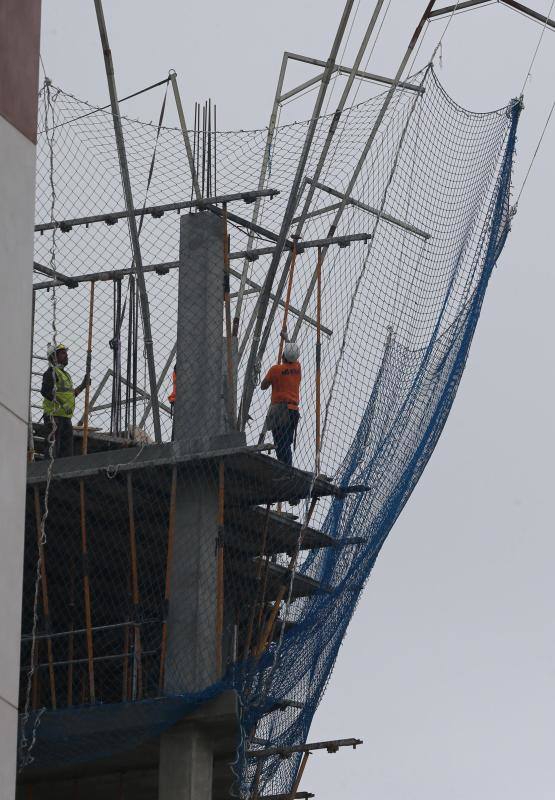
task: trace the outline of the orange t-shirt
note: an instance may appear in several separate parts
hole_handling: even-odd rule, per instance
[[[269,382],[272,388],[271,403],[273,404],[286,402],[290,409],[298,409],[299,403],[299,391],[301,379],[301,364],[297,361],[292,363],[286,362],[272,366],[267,373],[265,380]]]
[[[170,395],[168,397],[168,401],[171,403],[175,403],[176,397],[176,372],[174,369],[172,376],[172,391]]]

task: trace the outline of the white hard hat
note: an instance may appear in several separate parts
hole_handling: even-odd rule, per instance
[[[300,352],[300,348],[296,342],[287,342],[284,347],[283,352],[283,357],[285,361],[290,362],[296,362],[299,358]]]

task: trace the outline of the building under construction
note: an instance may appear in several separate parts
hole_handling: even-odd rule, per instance
[[[429,3],[395,77],[383,77],[360,69],[384,4],[378,1],[352,67],[336,60],[355,0],[347,1],[327,59],[285,53],[268,130],[220,133],[213,104],[199,105],[186,120],[175,73],[147,88],[161,105],[157,125],[128,120],[117,93],[101,2],[95,0],[111,100],[107,109],[94,108],[46,81],[39,96],[38,184],[33,297],[33,331],[21,658],[18,798],[69,798],[257,798],[307,796],[299,787],[309,751],[359,745],[359,739],[307,744],[310,724],[360,594],[383,544],[433,451],[457,390],[490,276],[508,234],[510,181],[520,101],[483,115],[459,107],[441,86],[432,64],[407,77],[409,60],[434,3]],[[278,461],[266,420],[268,397],[259,386],[269,366],[280,362],[285,339],[299,344],[303,376],[293,467]],[[40,393],[48,345],[64,342],[69,348],[69,372],[87,380],[74,417],[74,456],[55,459]],[[278,126],[280,104],[315,85],[314,113],[307,122]],[[303,62],[314,74],[298,87],[285,89],[288,62]],[[345,85],[332,115],[322,113],[332,76],[340,75]],[[369,100],[350,106],[351,89],[363,80],[376,88]],[[163,118],[168,103],[176,103],[181,126],[169,129]],[[176,368],[175,402],[168,401]]]

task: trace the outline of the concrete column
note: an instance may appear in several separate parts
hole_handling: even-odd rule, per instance
[[[225,433],[225,417],[222,409],[223,307],[223,225],[221,220],[207,211],[181,217],[177,347],[177,379],[174,430],[175,445],[201,450],[209,449],[211,440]],[[165,692],[170,693],[197,692],[216,681],[216,630],[217,574],[216,547],[218,531],[218,484],[216,474],[207,463],[196,472],[180,471],[177,484],[174,547],[168,620],[168,645],[165,675]],[[191,722],[178,724],[160,738],[159,800],[212,800],[213,749],[209,740],[196,723]]]
[[[159,784],[159,800],[212,800],[213,765],[213,751],[210,739],[197,725],[191,725],[185,722],[179,724],[162,736],[161,742]]]
[[[222,389],[223,327],[223,221],[209,211],[181,216],[180,261],[178,299],[177,352],[177,391],[174,422],[174,440],[179,441],[216,436],[223,432],[221,402]]]

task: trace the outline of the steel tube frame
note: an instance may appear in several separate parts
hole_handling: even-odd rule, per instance
[[[555,29],[555,21],[528,7],[514,0],[498,0],[498,2],[522,14],[531,18],[552,29]],[[458,5],[451,5],[433,11],[429,14],[430,19],[436,19],[451,13],[483,5],[487,3],[491,3],[491,0],[466,0],[466,2],[459,3]]]
[[[426,240],[431,239],[431,234],[413,225],[390,215],[368,205],[352,197],[347,197],[347,204],[354,206],[366,211],[371,214],[378,217],[382,220],[390,223]],[[314,184],[315,188],[319,189],[337,198],[343,199],[343,193],[319,182],[314,181],[307,177],[307,181]],[[339,208],[341,204],[334,204]]]
[[[255,386],[255,366],[259,360],[259,343],[270,298],[270,294],[276,273],[278,269],[288,232],[298,201],[304,172],[325,98],[333,72],[335,62],[355,0],[347,0],[332,46],[320,86],[291,188],[279,235],[279,239],[260,295],[251,349],[245,374],[239,424],[242,430],[245,426]]]
[[[377,0],[370,20],[360,45],[354,62],[332,118],[325,141],[319,156],[318,161],[313,177],[314,182],[318,180],[323,169],[334,137],[353,85],[383,6],[384,0]],[[266,321],[264,332],[259,342],[255,335],[252,346],[257,348],[256,359],[260,363],[264,354],[278,307],[277,302],[274,300],[271,310]],[[316,189],[313,183],[308,183],[305,177],[304,185],[299,193],[299,199],[305,187],[309,186],[300,217],[295,230],[295,237],[301,237],[306,215],[309,211]],[[286,282],[291,260],[291,255],[286,260],[276,292],[276,297],[281,298]],[[252,392],[251,397],[243,410],[243,419],[247,420]],[[247,368],[246,381],[250,374]],[[292,222],[293,214],[292,214],[288,223]],[[325,258],[325,249],[322,263]]]
[[[391,86],[395,80],[384,76],[357,69],[356,77]],[[290,52],[284,53],[288,58],[316,66],[325,67],[327,63],[322,60],[313,58]],[[398,87],[421,93],[425,90],[417,84],[400,81]],[[282,101],[289,98],[293,94],[311,85],[308,81],[306,86],[302,85],[283,95],[280,99]],[[351,75],[352,69],[341,65],[336,65],[334,71],[343,74]],[[318,76],[311,81],[319,80],[321,76]],[[480,2],[489,2],[492,0],[480,0]]]
[[[337,245],[342,247],[357,241],[366,241],[372,238],[372,233],[360,233],[305,241],[297,243],[297,252],[301,254],[303,250],[316,248],[320,246],[328,246]],[[71,288],[78,284],[93,281],[103,282],[113,280],[118,280],[134,272],[131,268],[116,270],[108,270],[81,275],[71,278]],[[275,247],[258,248],[258,249],[233,252],[229,254],[230,261],[246,258],[254,260],[263,255],[270,255],[275,252]],[[179,267],[179,262],[173,261],[143,266],[144,272],[158,272],[162,274]],[[33,285],[33,291],[67,285],[63,280],[54,280],[50,281],[38,282]],[[249,279],[245,282],[252,288],[261,289],[260,285]],[[241,273],[230,267],[230,274],[237,278],[241,278]],[[34,354],[33,358],[45,359]],[[292,245],[286,247],[292,249]]]
[[[201,199],[137,208],[133,208],[132,215],[141,217],[151,215],[156,218],[161,216],[168,211],[179,211],[197,207],[202,209],[210,205],[240,201],[251,203],[261,197],[273,197],[279,193],[278,189],[270,189],[263,190],[251,190]],[[34,232],[42,232],[56,228],[66,232],[75,226],[104,222],[108,224],[114,224],[117,220],[129,218],[129,210],[116,211],[118,212],[107,213],[35,225]]]
[[[287,65],[287,55],[283,54],[282,61],[275,95],[269,122],[268,130],[265,147],[258,184],[258,191],[262,192],[267,176],[267,172],[280,102],[279,95],[282,87]],[[238,335],[239,326],[245,288],[247,281],[249,269],[249,261],[245,256],[241,277],[241,281],[238,298],[235,307],[233,323],[233,334],[236,339]],[[252,223],[257,224],[260,211],[261,200],[262,194],[255,201],[252,218]],[[254,236],[251,230],[247,244],[247,249],[251,249],[254,242]]]
[[[336,213],[329,230],[329,236],[334,235],[338,225],[366,159],[394,95],[402,75],[421,33],[425,23],[436,0],[428,0],[426,8],[417,25],[397,71],[394,81],[387,94],[372,128],[364,148],[341,199],[341,204]],[[308,287],[302,309],[307,309],[316,281],[316,276],[314,273]],[[293,341],[296,337],[300,326],[297,325],[293,334]],[[327,253],[327,247],[323,247],[323,260]]]
[[[128,215],[128,221],[138,288],[143,329],[143,339],[148,370],[149,381],[152,403],[152,410],[155,441],[158,443],[162,442],[158,399],[156,393],[156,375],[148,296],[146,287],[137,227],[135,218],[133,198],[125,147],[124,138],[116,90],[114,69],[102,4],[102,0],[94,0],[104,58],[112,112],[123,189]]]
[[[266,748],[262,750],[247,750],[246,753],[247,758],[267,758],[276,755],[285,758],[297,753],[302,753],[324,749],[331,753],[335,753],[340,747],[352,747],[354,750],[358,746],[363,744],[363,740],[352,738],[344,739],[316,742],[282,748],[276,747]]]

